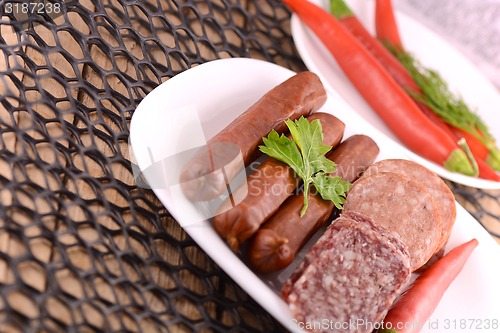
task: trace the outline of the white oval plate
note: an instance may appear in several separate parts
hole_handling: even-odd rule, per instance
[[[209,62],[186,71],[163,83],[146,96],[135,111],[131,122],[130,143],[131,151],[141,172],[148,169],[154,161],[160,161],[171,153],[171,148],[197,135],[195,128],[185,129],[180,126],[170,126],[176,124],[174,119],[188,110],[196,110],[201,120],[201,127],[205,132],[205,137],[209,138],[222,129],[231,121],[269,90],[294,74],[292,71],[271,63],[253,59],[235,58]],[[448,246],[453,247],[474,237],[481,241],[461,274],[447,292],[431,320],[438,321],[443,329],[446,320],[475,318],[479,320],[499,318],[500,298],[500,267],[498,263],[500,248],[486,231],[458,204],[457,220]],[[146,179],[157,196],[173,216],[208,255],[254,299],[290,331],[302,332],[294,323],[286,303],[278,296],[281,283],[291,272],[290,268],[276,275],[260,276],[251,271],[240,258],[229,249],[213,229],[209,220],[197,222],[190,220],[191,213],[176,206],[169,189],[154,185],[162,182],[161,178]],[[346,124],[345,138],[357,133],[370,135],[382,149],[378,159],[393,158],[407,158],[404,150],[357,115],[348,104],[334,92],[330,92],[326,103],[321,110],[335,115]],[[467,332],[472,330],[450,330],[457,332]]]
[[[412,53],[426,66],[437,70],[449,84],[450,88],[461,95],[471,108],[473,108],[488,125],[493,135],[500,144],[500,94],[489,80],[481,74],[474,65],[445,41],[430,30],[404,14],[396,12],[398,23],[405,48]],[[291,20],[292,33],[295,45],[308,69],[316,73],[321,78],[324,85],[337,92],[359,114],[372,125],[389,137],[402,145],[400,141],[383,122],[365,101],[342,71],[321,41],[301,22],[298,16],[294,14]],[[460,184],[478,188],[491,189],[500,189],[500,182],[486,180],[451,172],[440,166],[416,154],[405,148],[410,158],[427,167],[442,177]],[[374,1],[360,0],[345,0],[356,15],[369,31],[374,33]],[[329,9],[327,0],[315,0],[311,1],[324,7]]]

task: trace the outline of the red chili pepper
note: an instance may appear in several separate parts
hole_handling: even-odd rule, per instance
[[[477,157],[475,158],[477,163],[479,173],[479,177],[484,179],[496,181],[500,181],[500,177],[498,173],[497,173],[490,167],[486,161]]]
[[[477,239],[473,239],[468,242],[461,245],[452,250],[442,258],[432,265],[416,279],[412,286],[408,289],[389,311],[383,321],[383,325],[384,329],[379,330],[379,333],[416,333],[420,331],[421,327],[435,310],[445,292],[461,271],[467,260],[478,244]]]
[[[412,92],[421,93],[421,90],[409,72],[391,52],[375,38],[371,34],[353,13],[343,0],[330,0],[330,11],[349,32],[370,52],[391,75],[401,87]]]
[[[478,166],[478,177],[489,180],[496,181],[500,181],[500,177],[490,165],[485,160],[489,154],[489,150],[474,136],[469,133],[452,126],[446,123],[436,114],[425,105],[417,103],[426,116],[434,123],[441,128],[452,138],[457,141],[464,138]]]
[[[404,51],[404,49],[395,17],[391,0],[376,0],[376,11],[375,16],[377,36],[379,40],[387,42],[393,46],[399,47],[399,50]],[[484,160],[488,157],[488,148],[478,139],[471,134],[459,128],[450,126],[455,135],[459,138],[464,137],[474,155]],[[402,74],[392,74],[396,72],[393,63],[386,60],[380,60],[384,66],[395,78],[403,87],[408,87],[413,91],[420,94],[421,90],[412,78],[413,84],[409,83],[409,79]],[[354,30],[364,30],[365,32],[362,39],[365,46],[374,42],[375,39],[369,40],[371,36],[358,20],[359,25],[350,31],[357,37],[360,33],[354,33]],[[388,53],[395,59],[390,52],[383,53],[378,48],[374,49],[380,56],[381,59],[383,55],[388,57]],[[411,77],[407,70],[401,65],[405,70],[406,74]],[[402,79],[397,80],[400,77],[404,78],[404,82]],[[338,0],[330,0],[333,2]],[[397,69],[402,71],[399,67]]]
[[[375,112],[382,118],[385,123],[402,142],[412,150],[426,158],[446,167],[450,170],[474,176],[475,171],[464,152],[445,132],[427,118],[414,102],[370,53],[329,13],[322,8],[306,0],[283,0],[318,37],[328,49],[346,75]]]
[[[474,156],[481,159],[485,160],[488,156],[489,152],[488,148],[476,137],[468,132],[450,125],[450,128],[454,135],[457,139],[464,138],[469,146]]]
[[[375,20],[376,34],[379,40],[383,42],[389,42],[393,46],[402,50],[403,48],[402,40],[400,37],[398,29],[396,20],[392,6],[392,0],[376,0],[375,11]]]
[[[401,87],[418,95],[422,93],[422,91],[409,72],[392,53],[377,40],[370,33],[363,25],[343,0],[330,0],[330,8],[331,12],[339,21],[380,63]],[[417,105],[428,118],[445,132],[454,141],[458,141],[461,137],[465,138],[468,145],[475,159],[479,159],[486,160],[489,152],[488,148],[480,141],[475,137],[469,133],[445,123],[440,117],[425,104],[412,97]],[[481,163],[481,169],[478,176],[485,179],[494,180],[500,178],[491,167],[486,163]],[[384,2],[384,10],[393,12],[389,2],[389,8]],[[394,26],[392,30],[397,31],[397,26]],[[386,22],[389,26],[392,22]],[[391,24],[395,24],[394,20]]]

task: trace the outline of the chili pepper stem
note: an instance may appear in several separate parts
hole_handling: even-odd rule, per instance
[[[333,15],[338,19],[342,19],[346,17],[353,16],[353,12],[351,10],[343,0],[330,0],[330,10]]]
[[[449,171],[461,173],[466,175],[476,177],[478,174],[478,169],[477,164],[473,156],[468,157],[468,154],[461,149],[456,149],[452,151],[452,152],[444,163],[444,167]]]
[[[477,177],[479,174],[479,168],[477,162],[472,153],[468,145],[466,140],[462,137],[457,143],[462,149],[468,159],[469,163],[472,167],[473,171],[471,175],[472,176]]]
[[[486,163],[492,168],[496,171],[500,171],[500,150],[496,148],[489,149],[489,154],[486,159]]]

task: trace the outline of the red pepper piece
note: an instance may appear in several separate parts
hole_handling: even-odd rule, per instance
[[[399,34],[398,28],[392,5],[392,0],[376,0],[375,9],[375,20],[376,34],[378,39],[383,42],[388,42],[395,47],[402,50],[403,48],[402,40]]]
[[[383,321],[385,329],[379,330],[379,333],[416,333],[420,331],[421,327],[435,310],[445,292],[461,271],[467,260],[478,244],[477,239],[473,239],[457,247],[452,250],[442,258],[432,265],[416,279],[412,286],[408,289],[389,311]]]

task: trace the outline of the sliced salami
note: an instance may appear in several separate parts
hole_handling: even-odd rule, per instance
[[[377,224],[399,235],[400,239],[408,248],[410,254],[412,271],[416,270],[425,264],[437,250],[440,244],[442,225],[439,211],[432,197],[425,187],[408,177],[390,172],[379,172],[369,176],[364,176],[354,183],[347,196],[347,200],[344,206],[344,212],[355,212],[369,217]]]
[[[386,159],[378,162],[372,165],[365,171],[364,175],[369,176],[379,172],[391,172],[403,175],[411,178],[425,187],[435,201],[441,217],[442,223],[442,227],[441,240],[439,248],[443,248],[447,241],[456,218],[456,207],[454,195],[444,181],[433,172],[421,165],[412,161],[400,159]]]
[[[282,295],[287,302],[297,323],[308,325],[309,330],[313,332],[371,332],[376,324],[383,318],[395,299],[399,295],[410,279],[410,259],[405,246],[395,237],[379,226],[362,219],[358,221],[342,215],[323,234],[291,277],[283,287]]]
[[[410,256],[407,246],[401,240],[398,234],[393,233],[381,226],[376,224],[376,222],[371,218],[362,214],[350,211],[351,212],[347,212],[343,211],[341,216],[351,219],[364,226],[364,227],[373,229],[378,232],[383,234],[387,241],[391,243],[398,251],[409,258]]]

